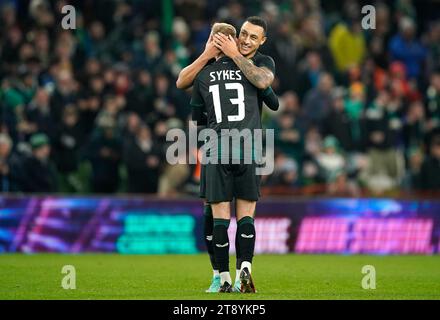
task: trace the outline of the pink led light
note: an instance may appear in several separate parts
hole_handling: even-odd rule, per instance
[[[433,252],[433,248],[430,242],[432,237],[433,223],[432,219],[418,218],[360,218],[354,221],[343,218],[312,217],[306,218],[302,221],[295,247],[295,251],[299,253],[341,253],[345,252],[354,253],[393,254],[428,254]],[[350,225],[352,225],[352,231],[350,231]]]
[[[277,217],[275,218],[256,218],[255,221],[256,234],[255,253],[285,253],[289,252],[288,241],[290,236],[289,229],[292,221],[288,218],[281,218]],[[231,253],[235,253],[236,220],[232,218],[228,231],[229,240]]]
[[[432,246],[430,242],[432,233],[433,223],[432,219],[412,218],[405,219],[403,218],[361,218],[356,221],[353,229],[354,235],[354,240],[351,244],[350,251],[354,253],[368,253],[399,254],[427,254],[432,252]]]
[[[299,253],[340,253],[345,251],[348,236],[349,224],[349,220],[345,218],[329,218],[311,217],[303,219],[300,228],[297,241],[296,242],[295,251]]]

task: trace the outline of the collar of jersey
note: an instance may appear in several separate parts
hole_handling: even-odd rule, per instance
[[[221,57],[221,58],[217,60],[217,64],[218,63],[226,61],[230,61],[233,60],[228,57],[228,56],[225,56]]]

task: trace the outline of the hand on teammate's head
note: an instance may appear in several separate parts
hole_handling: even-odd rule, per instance
[[[220,51],[214,44],[213,39],[213,35],[211,34],[208,39],[207,43],[206,43],[204,52],[208,57],[209,59],[214,58],[220,53]]]
[[[221,33],[217,33],[213,35],[213,37],[214,43],[216,47],[222,51],[225,55],[231,58],[241,53],[239,53],[236,40],[231,36],[227,36]]]

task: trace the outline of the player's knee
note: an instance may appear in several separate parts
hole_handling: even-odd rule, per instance
[[[249,201],[241,199],[237,199],[237,219],[239,220],[243,218],[244,217],[253,217],[255,212],[256,205],[256,201]]]
[[[227,202],[221,202],[219,203],[213,203],[211,204],[213,216],[216,219],[225,219],[229,220],[230,218],[230,210],[229,203]]]

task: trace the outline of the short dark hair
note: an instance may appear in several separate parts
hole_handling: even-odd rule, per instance
[[[266,21],[262,18],[257,16],[251,16],[246,19],[246,22],[253,23],[251,24],[257,25],[263,28],[264,32],[265,35],[267,31],[267,25]]]

